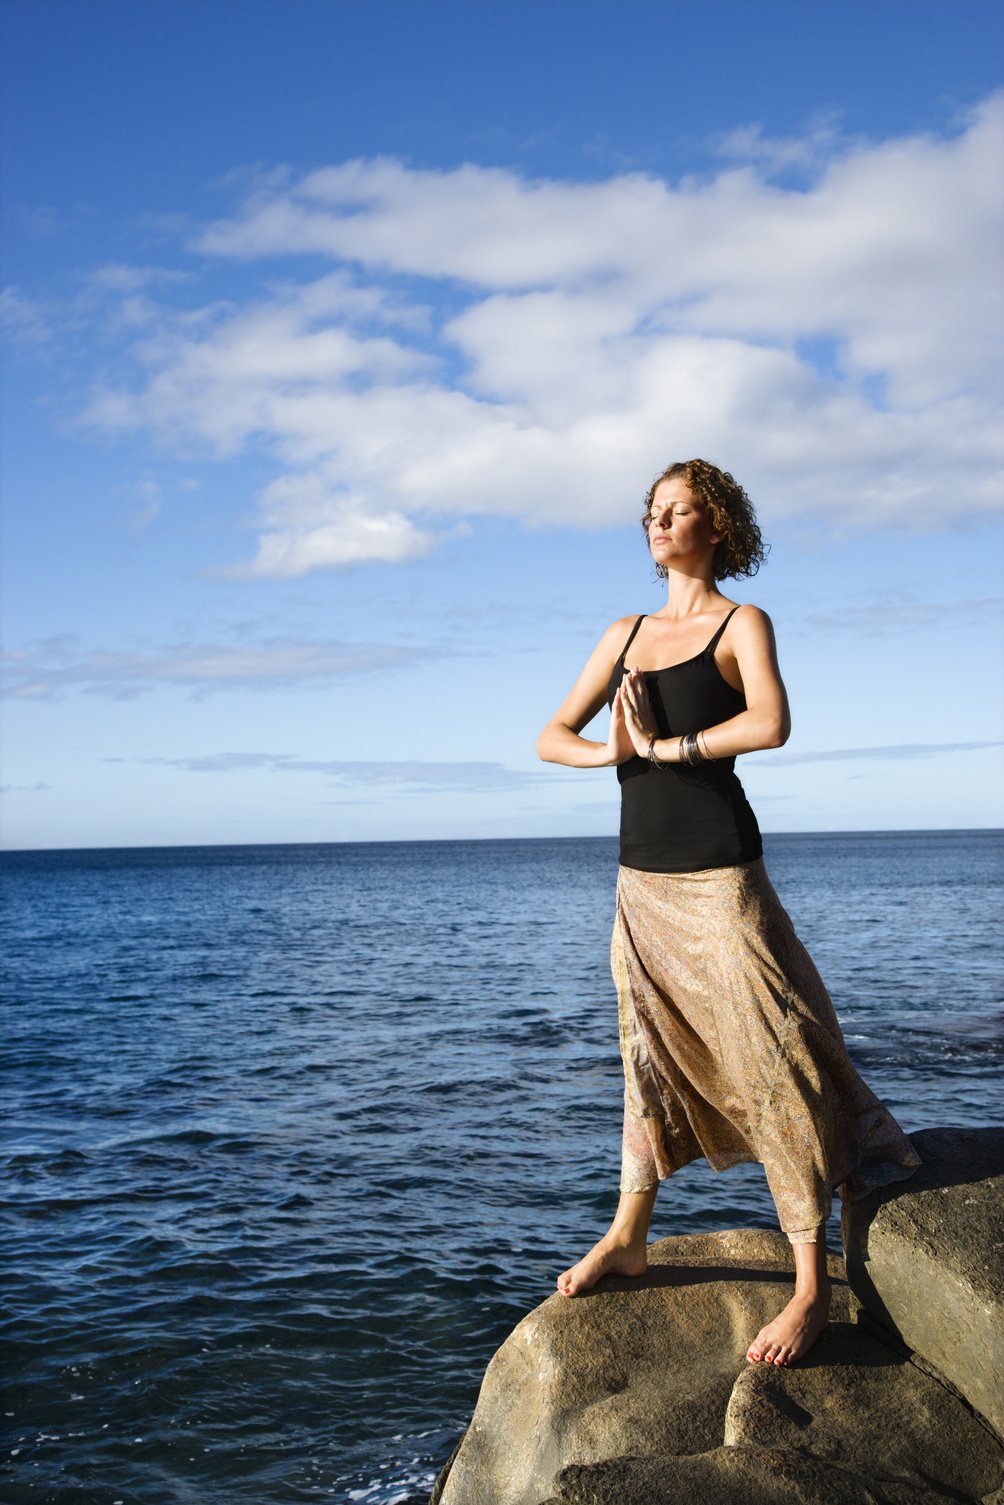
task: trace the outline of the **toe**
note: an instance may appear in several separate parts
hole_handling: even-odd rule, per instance
[[[763,1356],[764,1351],[767,1341],[764,1336],[762,1329],[751,1343],[747,1351],[747,1356],[754,1360],[760,1360]]]

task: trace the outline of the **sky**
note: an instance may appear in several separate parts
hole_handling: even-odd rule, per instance
[[[615,834],[617,773],[541,764],[533,745],[610,622],[666,603],[638,523],[649,482],[671,462],[701,455],[733,473],[751,495],[770,551],[758,575],[720,588],[770,614],[793,715],[786,746],[741,756],[736,767],[764,832],[998,827],[1003,821],[1001,330],[1004,323],[1004,7],[987,0],[124,0],[0,0],[3,27],[2,720],[3,844],[7,849]],[[606,738],[605,710],[585,734]]]

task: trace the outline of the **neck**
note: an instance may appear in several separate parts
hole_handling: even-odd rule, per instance
[[[682,618],[717,608],[721,602],[721,595],[716,586],[710,562],[706,570],[683,570],[670,568],[667,580],[667,602],[660,615],[672,618]]]

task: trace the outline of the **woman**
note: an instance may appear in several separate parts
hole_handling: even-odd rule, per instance
[[[625,1089],[621,1196],[611,1227],[592,1249],[556,1281],[559,1292],[574,1297],[607,1273],[639,1275],[645,1270],[647,1229],[660,1182],[701,1155],[718,1171],[741,1161],[762,1160],[782,1228],[792,1243],[796,1267],[795,1293],[782,1311],[756,1334],[747,1359],[785,1365],[804,1355],[827,1322],[830,1294],[824,1233],[835,1186],[843,1199],[913,1173],[921,1161],[898,1125],[852,1067],[829,995],[767,877],[757,822],[733,769],[736,755],[785,743],[791,721],[769,617],[754,605],[731,602],[715,582],[754,574],[765,553],[749,497],[730,475],[699,459],[672,465],[652,484],[642,521],[657,572],[668,581],[667,604],[654,614],[620,618],[605,631],[574,687],[537,740],[540,758],[574,767],[617,766],[622,798],[620,852],[611,962],[617,993]],[[579,734],[606,702],[611,712],[607,742],[592,742]]]

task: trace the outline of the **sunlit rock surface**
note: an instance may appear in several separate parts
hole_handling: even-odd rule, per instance
[[[553,1295],[525,1317],[490,1361],[472,1422],[435,1489],[433,1505],[746,1505],[851,1505],[921,1505],[943,1501],[1004,1505],[1004,1446],[972,1396],[983,1397],[1001,1359],[990,1338],[1002,1296],[999,1276],[1003,1131],[934,1130],[911,1136],[926,1164],[916,1176],[843,1209],[857,1295],[851,1293],[842,1259],[829,1256],[834,1291],[830,1325],[803,1360],[786,1367],[750,1363],[745,1356],[750,1340],[786,1303],[795,1282],[791,1245],[779,1231],[741,1230],[664,1239],[649,1246],[649,1271],[641,1278],[607,1277],[578,1298]],[[948,1377],[921,1345],[931,1331],[930,1347],[956,1370]],[[927,1298],[912,1295],[908,1272],[912,1256]],[[960,1338],[952,1340],[952,1313],[960,1312]],[[939,1320],[925,1328],[924,1304]]]

